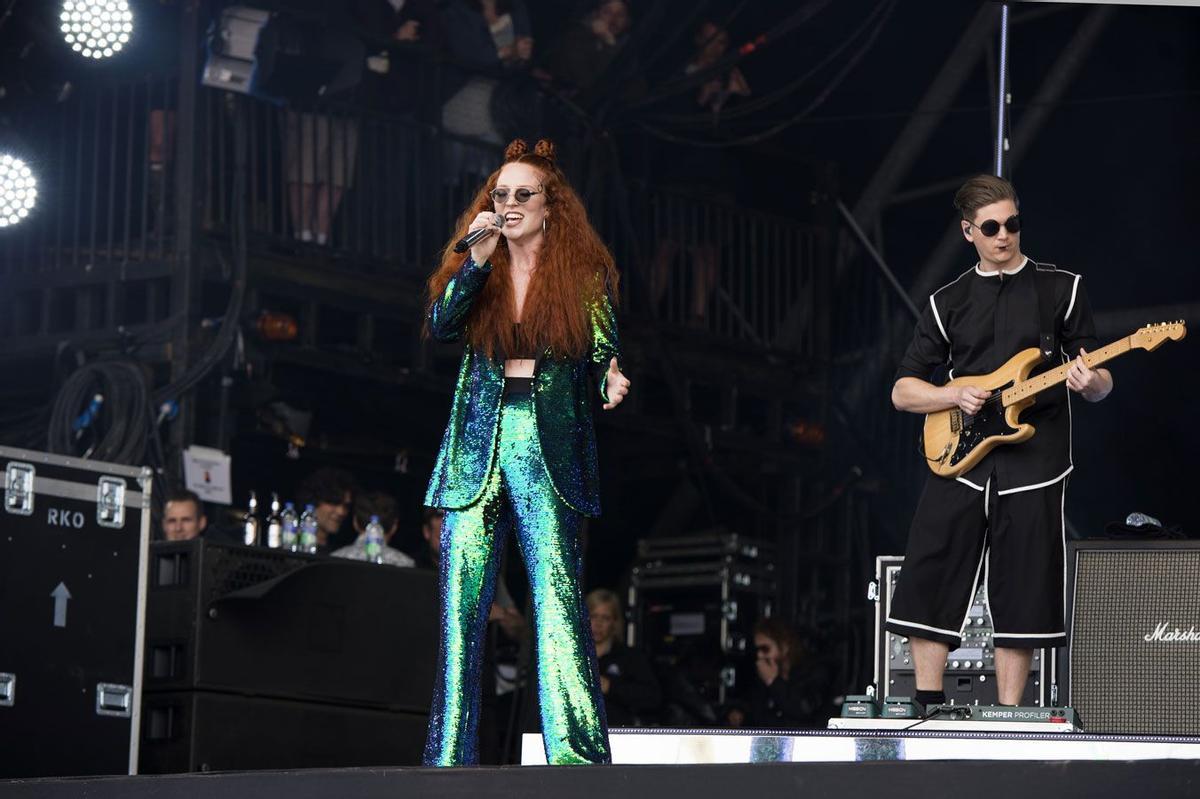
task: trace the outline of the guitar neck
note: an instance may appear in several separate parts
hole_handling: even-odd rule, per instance
[[[1002,395],[1003,404],[1007,406],[1033,396],[1043,391],[1064,384],[1071,364],[1070,362],[1029,378],[1005,390]],[[1093,368],[1129,351],[1133,348],[1130,337],[1124,337],[1096,351],[1083,356],[1085,362],[1089,367]]]

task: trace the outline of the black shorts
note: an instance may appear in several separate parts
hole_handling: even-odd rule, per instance
[[[982,491],[957,481],[930,476],[919,502],[910,532],[905,558],[891,603],[886,628],[896,634],[941,642],[957,648],[979,583],[985,585],[996,646],[1018,648],[1058,647],[1065,644],[1065,545],[1064,502],[1066,478],[1045,487],[1001,493],[990,479]]]

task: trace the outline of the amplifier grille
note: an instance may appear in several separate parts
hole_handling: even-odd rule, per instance
[[[1076,709],[1087,732],[1096,732],[1198,735],[1200,725],[1200,638],[1200,549],[1080,549],[1076,553],[1070,668],[1070,704]]]
[[[204,598],[206,604],[229,593],[253,586],[309,565],[313,560],[294,556],[286,551],[261,548],[225,547],[206,547],[207,592]]]

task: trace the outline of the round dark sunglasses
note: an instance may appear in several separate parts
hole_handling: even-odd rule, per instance
[[[969,227],[977,227],[985,237],[993,237],[998,234],[1002,223],[992,219],[989,219],[978,225],[964,219],[967,223]],[[1008,232],[1012,234],[1019,233],[1021,228],[1019,215],[1013,215],[1006,220],[1003,225]]]
[[[524,204],[534,195],[542,193],[542,191],[525,188],[517,188],[513,193],[513,197],[518,204]],[[501,204],[507,202],[509,195],[509,190],[498,188],[490,191],[490,196],[494,203]]]

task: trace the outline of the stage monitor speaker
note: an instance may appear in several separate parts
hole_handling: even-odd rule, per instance
[[[1200,735],[1200,634],[1200,541],[1136,541],[1086,540],[1070,543],[1068,550],[1068,612],[1070,641],[1060,673],[1067,704],[1076,709],[1087,732],[1137,734]]]
[[[144,704],[139,772],[145,774],[272,769],[419,766],[428,723],[427,714],[339,706],[330,704],[197,691],[147,694]]]
[[[145,692],[200,690],[427,713],[432,697],[438,641],[437,575],[430,571],[291,553],[274,549],[217,544],[200,539],[184,542],[157,542],[151,546],[145,642]]]

